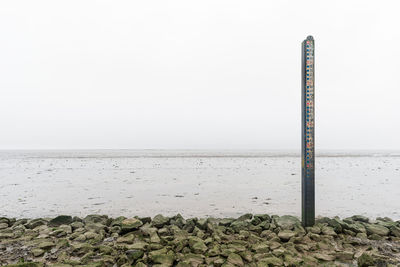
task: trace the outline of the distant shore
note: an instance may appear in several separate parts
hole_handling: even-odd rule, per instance
[[[113,218],[103,215],[89,215],[83,218],[62,215],[54,218],[20,219],[0,218],[0,265],[21,266],[139,266],[226,266],[339,266],[395,266],[400,263],[400,221],[394,221],[389,218],[378,218],[373,223],[366,217],[358,215],[344,219],[323,217],[317,219],[313,227],[302,227],[298,218],[290,215],[279,216],[245,214],[236,219],[230,218],[192,218],[186,219],[179,215],[168,217],[157,215],[153,217]]]

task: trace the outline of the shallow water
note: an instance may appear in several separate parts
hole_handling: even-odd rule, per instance
[[[51,217],[61,214],[66,214],[82,216],[94,213],[107,214],[111,216],[153,216],[159,213],[167,215],[181,214],[185,217],[199,216],[234,217],[248,212],[253,213],[285,214],[300,215],[300,194],[301,186],[300,158],[296,153],[284,152],[241,151],[105,151],[0,151],[0,216],[15,217]],[[387,216],[399,221],[400,217],[400,153],[385,153],[367,152],[363,153],[327,152],[318,156],[316,162],[316,215],[347,217],[358,213],[373,218],[380,216]]]

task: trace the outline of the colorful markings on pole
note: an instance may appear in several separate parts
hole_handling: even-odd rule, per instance
[[[313,106],[314,100],[314,42],[307,39],[306,44],[306,80],[306,132],[306,166],[306,178],[313,178],[314,156],[314,104]]]
[[[315,109],[314,102],[315,84],[314,86],[315,70],[314,40],[312,36],[308,36],[307,39],[302,42],[302,87],[302,130],[301,134],[302,138],[302,221],[304,226],[313,226],[315,222],[315,165],[314,144],[315,146],[314,133],[314,115]]]

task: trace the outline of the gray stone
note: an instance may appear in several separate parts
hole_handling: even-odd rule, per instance
[[[55,226],[59,226],[64,224],[67,225],[73,222],[72,217],[70,216],[65,215],[61,215],[59,216],[58,216],[49,221],[49,226],[53,227]]]
[[[283,230],[293,230],[295,226],[295,225],[299,225],[301,224],[298,218],[289,215],[285,215],[283,216],[282,216],[275,218],[275,224],[280,228]]]
[[[128,250],[125,252],[128,257],[128,259],[135,261],[143,257],[144,253],[142,250],[134,249],[136,250]]]
[[[53,242],[49,241],[44,241],[40,243],[39,243],[37,247],[37,248],[45,250],[49,250],[56,245]]]
[[[376,234],[382,236],[387,236],[389,234],[390,230],[386,227],[381,225],[375,224],[365,224],[365,229],[366,227],[367,232],[369,235]]]
[[[244,264],[243,260],[240,255],[239,255],[235,253],[231,253],[228,255],[227,262],[233,264],[235,266],[244,266]]]
[[[374,266],[375,264],[375,262],[372,256],[366,253],[363,253],[357,260],[358,266],[361,267]]]
[[[326,261],[333,261],[335,260],[335,256],[334,255],[330,255],[325,253],[315,253],[313,254],[314,258],[315,258],[319,260]]]
[[[262,267],[277,266],[283,266],[283,261],[281,259],[274,256],[272,256],[270,257],[263,258],[259,261],[258,266],[258,267]]]
[[[25,226],[25,227],[29,229],[33,229],[39,226],[43,225],[47,225],[48,222],[45,220],[38,218],[40,219],[34,219],[29,221]]]
[[[287,242],[285,241],[291,240],[289,239],[293,237],[297,234],[296,233],[290,230],[281,230],[278,234],[278,236],[281,240]]]
[[[152,221],[152,225],[158,228],[160,228],[167,224],[169,222],[169,218],[162,216],[164,215],[159,214],[155,216]]]
[[[121,231],[122,233],[126,233],[131,231],[136,230],[141,226],[144,224],[138,219],[136,218],[131,218],[129,219],[124,219],[121,223]]]
[[[390,233],[391,235],[396,237],[400,237],[400,227],[395,226],[391,226],[393,227],[390,227]]]
[[[107,225],[108,223],[108,216],[104,215],[99,215],[93,214],[95,215],[89,215],[87,216],[82,220],[86,223],[84,224],[93,223],[98,223],[103,225]]]
[[[42,256],[45,252],[45,250],[37,248],[36,249],[32,249],[31,251],[33,256],[36,257]]]
[[[355,215],[350,218],[354,221],[357,221],[367,223],[369,222],[369,218],[366,217],[361,215]]]
[[[251,220],[253,216],[252,214],[248,213],[246,214],[245,214],[239,217],[237,220]]]

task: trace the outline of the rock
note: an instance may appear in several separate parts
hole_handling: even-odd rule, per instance
[[[283,216],[282,216],[275,218],[275,224],[280,228],[283,230],[293,230],[295,226],[295,225],[299,225],[301,224],[298,218],[289,215],[285,215]]]
[[[14,237],[14,233],[0,233],[0,240],[12,238]]]
[[[85,229],[89,231],[98,232],[106,230],[107,227],[103,224],[99,223],[86,223],[85,225]]]
[[[135,249],[133,250],[128,250],[125,252],[128,257],[128,259],[133,260],[131,261],[135,261],[143,257],[144,253],[142,250]]]
[[[282,245],[278,242],[274,241],[270,241],[268,244],[271,250],[273,250],[280,247]]]
[[[57,229],[53,231],[48,234],[53,237],[58,237],[58,238],[66,236],[68,234],[62,229]]]
[[[80,222],[73,222],[69,225],[71,226],[73,231],[75,231],[75,230],[80,228],[84,228],[84,223]]]
[[[234,253],[230,253],[228,256],[227,261],[228,262],[234,265],[235,266],[244,266],[244,263],[240,255]]]
[[[5,217],[0,217],[0,225],[2,223],[6,223],[7,224],[7,228],[9,224],[10,226],[10,219],[9,219]]]
[[[315,225],[311,227],[306,227],[307,232],[315,234],[320,234],[321,232],[321,228]]]
[[[259,224],[257,225],[262,228],[264,230],[268,230],[270,227],[270,223],[267,221],[263,221]]]
[[[182,229],[185,224],[186,224],[186,220],[179,214],[171,218],[170,223],[172,225],[174,225],[181,229]]]
[[[141,241],[137,241],[139,242],[136,242],[130,245],[126,246],[127,249],[134,249],[143,250],[143,251],[147,249],[149,245],[148,243]]]
[[[389,234],[390,230],[386,227],[381,225],[375,224],[365,224],[365,229],[366,227],[367,232],[369,235],[376,234],[382,236],[387,236]]]
[[[108,216],[104,215],[87,215],[83,220],[85,223],[86,224],[90,223],[95,224],[99,223],[97,224],[107,225],[108,223]]]
[[[324,235],[337,236],[337,234],[332,227],[327,226],[323,226],[321,230],[322,230],[322,232]]]
[[[150,252],[149,255],[150,260],[155,263],[161,264],[164,266],[172,266],[174,262],[175,258],[175,255],[172,251],[168,251],[164,248],[162,249]]]
[[[184,225],[183,230],[184,230],[190,233],[193,232],[194,229],[196,225],[197,219],[195,218],[190,219],[186,220],[186,224]]]
[[[56,245],[53,242],[49,241],[42,241],[44,242],[40,242],[37,247],[37,248],[45,250],[49,250]]]
[[[253,258],[253,257],[251,252],[246,250],[246,251],[239,252],[239,254],[242,258],[243,259],[247,262],[252,262]]]
[[[281,259],[274,256],[269,257],[263,258],[259,261],[258,266],[259,267],[278,266],[283,266],[283,261]]]
[[[25,226],[25,227],[29,229],[33,229],[39,226],[43,225],[47,225],[48,222],[45,220],[38,218],[40,219],[34,219],[29,221]]]
[[[59,249],[69,247],[70,244],[69,243],[67,239],[63,238],[56,241],[56,249]]]
[[[93,250],[93,246],[87,243],[79,243],[77,244],[73,244],[72,247],[72,254],[74,254],[78,256],[81,256],[87,253],[92,251]]]
[[[345,230],[349,230],[357,234],[358,233],[365,233],[367,232],[363,224],[359,223],[353,223],[351,224],[347,224],[344,226]]]
[[[286,242],[287,241],[291,238],[295,236],[296,235],[295,232],[294,232],[290,230],[281,230],[278,234],[278,236],[281,240]]]
[[[86,232],[85,234],[84,232],[84,237],[85,235],[86,240],[90,240],[92,239],[96,240],[100,240],[101,235],[94,232]]]
[[[237,220],[251,220],[253,217],[253,215],[249,213],[245,214],[239,217]]]
[[[383,238],[384,237],[377,234],[372,234],[367,237],[371,240],[382,240]]]
[[[79,242],[83,242],[86,241],[86,236],[83,234],[81,234],[77,236],[74,240]]]
[[[120,216],[116,218],[111,220],[111,222],[109,226],[111,227],[116,226],[121,226],[122,221],[126,219],[127,219],[127,218],[123,216]]]
[[[257,243],[259,244],[255,244],[252,246],[252,250],[256,252],[257,253],[262,254],[260,253],[265,253],[269,252],[270,248],[269,250],[269,245],[266,243]]]
[[[335,256],[337,257],[335,258],[341,261],[352,261],[354,256],[354,253],[349,251],[342,251],[340,252],[336,252]]]
[[[2,222],[4,223],[0,223],[0,230],[1,230],[5,229],[9,227],[8,223]]]
[[[356,236],[357,237],[361,239],[367,239],[367,234],[365,233],[357,233]]]
[[[31,251],[33,256],[36,257],[42,256],[45,252],[45,250],[37,248],[36,249],[32,249]]]
[[[228,226],[235,220],[231,218],[225,218],[220,220],[219,221],[219,225],[226,226]]]
[[[400,227],[395,226],[391,226],[393,227],[390,227],[390,233],[391,235],[396,237],[400,237]]]
[[[202,219],[197,220],[196,225],[199,229],[204,230],[206,230],[207,222],[208,222],[207,219],[204,218]]]
[[[169,222],[169,218],[162,216],[164,215],[159,214],[157,215],[153,218],[153,219],[151,223],[152,225],[158,228],[161,228]]]
[[[357,260],[358,266],[361,267],[374,266],[375,264],[375,262],[372,256],[366,253],[363,253]]]
[[[301,264],[301,259],[297,258],[295,258],[292,256],[288,254],[285,254],[284,256],[284,260],[285,266],[300,266]]]
[[[8,267],[40,267],[44,266],[43,263],[33,262],[20,262],[22,263],[13,264],[9,265],[5,265]]]
[[[60,229],[64,231],[65,233],[70,234],[72,233],[72,227],[69,225],[60,225],[59,228]]]
[[[302,266],[319,266],[318,264],[318,260],[313,257],[309,255],[305,255],[301,258],[303,258],[303,262]]]
[[[188,263],[192,266],[197,266],[203,263],[204,261],[203,256],[198,254],[196,254],[188,253],[183,256],[182,261],[184,263]]]
[[[203,254],[207,251],[208,247],[205,245],[204,241],[199,238],[191,237],[189,237],[189,245],[193,252],[197,254]]]
[[[314,253],[313,255],[316,259],[324,261],[333,261],[335,260],[335,256],[333,255],[331,255],[323,253]]]
[[[287,251],[285,250],[281,247],[281,248],[274,249],[272,252],[273,255],[277,257],[280,257]]]
[[[52,227],[57,226],[63,225],[63,224],[67,225],[73,222],[72,217],[70,216],[65,215],[62,215],[58,216],[49,221],[49,223],[48,225]]]
[[[124,219],[121,223],[121,231],[122,233],[126,233],[131,231],[139,229],[139,227],[143,225],[142,221],[136,218],[132,218],[128,219]]]
[[[377,221],[388,222],[392,222],[394,221],[390,218],[386,217],[381,218],[383,217],[377,217],[376,219]]]
[[[357,221],[367,223],[369,222],[369,218],[366,217],[361,215],[355,215],[350,218],[354,221]]]
[[[258,214],[254,215],[254,218],[257,218],[262,221],[271,222],[271,217],[267,214]]]
[[[249,222],[242,220],[236,220],[230,224],[230,227],[237,233],[241,232],[239,231],[242,230],[246,230],[250,224]]]
[[[160,243],[161,241],[161,240],[158,235],[157,232],[152,232],[150,235],[150,242],[153,243]]]
[[[103,255],[108,255],[112,254],[114,250],[113,249],[111,246],[105,245],[101,245],[97,247],[97,248],[100,254],[101,253]]]

